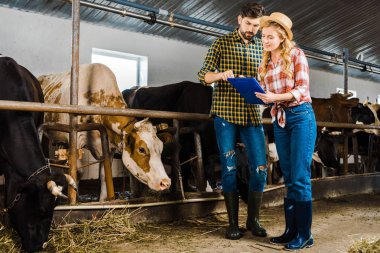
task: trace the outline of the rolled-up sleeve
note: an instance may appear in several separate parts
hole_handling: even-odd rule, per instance
[[[214,72],[218,69],[220,57],[220,45],[219,40],[216,40],[209,49],[201,69],[198,73],[198,78],[201,83],[205,85],[209,85],[205,82],[205,76],[207,72]]]
[[[298,48],[293,56],[294,68],[294,89],[290,91],[293,95],[297,102],[300,102],[303,98],[304,97],[309,96],[309,68],[308,63],[306,57],[304,53],[301,49]]]

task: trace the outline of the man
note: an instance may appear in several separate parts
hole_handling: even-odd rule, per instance
[[[248,3],[242,6],[238,19],[238,29],[216,40],[209,49],[202,68],[197,75],[202,84],[209,85],[215,82],[211,114],[214,118],[214,125],[219,149],[222,168],[222,184],[229,223],[225,235],[227,239],[236,240],[242,236],[238,226],[238,215],[239,201],[236,183],[236,166],[235,149],[236,141],[239,136],[245,145],[250,165],[250,174],[248,200],[248,208],[247,229],[257,236],[266,236],[266,230],[260,226],[259,214],[267,173],[265,139],[258,105],[246,104],[244,100],[231,84],[227,80],[227,78],[244,76],[245,77],[258,77],[258,69],[262,56],[262,41],[255,36],[259,29],[260,19],[265,13],[263,5],[255,3]]]

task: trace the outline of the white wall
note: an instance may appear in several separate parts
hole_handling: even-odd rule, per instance
[[[148,57],[148,85],[161,85],[178,82],[183,80],[196,81],[196,75],[201,66],[207,48],[200,46],[152,36],[109,28],[81,22],[80,29],[80,64],[91,63],[91,51],[92,47],[146,56]],[[38,14],[0,7],[0,22],[4,25],[0,26],[1,39],[0,44],[0,53],[12,57],[20,64],[25,66],[36,76],[43,74],[60,72],[69,70],[71,65],[71,20],[62,19]]]
[[[329,97],[331,93],[335,93],[337,88],[344,88],[344,79],[343,74],[337,74],[319,70],[311,69],[310,72],[310,90],[312,97],[324,98]],[[376,102],[377,95],[380,95],[380,83],[378,83],[361,79],[355,78],[348,76],[348,89],[357,91],[357,96],[362,103],[368,96],[370,102]],[[349,69],[349,71],[355,71],[357,70]]]

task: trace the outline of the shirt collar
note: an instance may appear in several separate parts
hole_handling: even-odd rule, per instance
[[[236,28],[232,33],[232,35],[235,41],[237,42],[244,43],[243,39],[240,37],[238,32],[238,28]],[[256,43],[257,37],[255,36],[253,36],[251,41],[247,44],[252,44],[250,43],[254,44]]]

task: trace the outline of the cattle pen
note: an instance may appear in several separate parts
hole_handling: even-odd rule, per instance
[[[58,161],[51,160],[51,167],[56,166],[66,171],[77,181],[77,136],[78,132],[95,130],[101,133],[103,154],[99,163],[104,163],[104,167],[108,201],[102,202],[78,203],[78,194],[74,189],[68,188],[68,201],[57,206],[54,211],[54,225],[63,225],[84,220],[99,219],[111,211],[118,213],[139,214],[129,216],[129,221],[134,224],[171,222],[177,220],[194,219],[212,214],[225,212],[224,197],[220,192],[206,192],[206,183],[199,137],[192,129],[183,129],[183,131],[190,131],[194,136],[197,164],[195,174],[195,182],[198,192],[185,192],[179,170],[173,169],[173,175],[176,179],[173,191],[141,198],[117,199],[115,195],[115,188],[112,173],[111,155],[106,151],[109,150],[107,132],[101,124],[77,124],[79,115],[131,116],[132,117],[166,119],[173,120],[173,125],[176,130],[174,137],[178,141],[180,137],[179,121],[213,121],[208,114],[175,112],[135,109],[123,109],[78,105],[79,53],[79,39],[80,5],[103,10],[109,12],[141,19],[149,22],[153,20],[157,23],[217,37],[222,35],[220,33],[160,20],[150,15],[138,15],[132,12],[103,6],[85,1],[72,0],[72,35],[72,55],[70,104],[64,105],[30,102],[0,100],[0,110],[6,110],[62,113],[70,115],[70,125],[48,124],[43,125],[40,130],[52,130],[65,132],[70,134],[68,162],[64,164],[53,164]],[[380,125],[341,123],[320,121],[316,124],[320,128],[344,129],[339,141],[343,165],[338,168],[338,176],[325,176],[318,178],[312,178],[313,201],[338,198],[350,195],[362,194],[367,195],[380,194],[380,172],[361,170],[358,157],[358,146],[356,136],[351,133],[352,129],[367,130],[380,130]],[[264,191],[263,205],[267,208],[281,206],[285,194],[285,186],[281,184],[270,184]],[[254,247],[258,251],[278,252],[278,249],[259,244]],[[353,146],[354,165],[350,167],[348,159],[349,155],[349,141]],[[271,119],[263,119],[263,124],[272,124]],[[3,221],[6,217],[6,212],[0,212],[0,217]],[[339,64],[349,68],[347,59]],[[179,158],[175,157],[178,167],[180,169]],[[347,79],[345,85],[345,93],[347,93]],[[316,59],[323,59],[312,55]],[[0,201],[4,199],[0,195]],[[221,249],[220,252],[228,252]],[[353,65],[350,67],[359,68]]]
[[[193,113],[181,113],[162,111],[131,109],[102,108],[91,106],[69,105],[57,105],[40,103],[30,102],[10,101],[2,100],[0,103],[0,110],[36,111],[47,112],[68,113],[78,115],[107,115],[128,116],[132,116],[168,119],[179,120],[193,120],[206,121],[212,120],[209,115]],[[361,125],[346,123],[322,122],[317,122],[317,127],[326,127],[338,129],[369,129],[380,130],[380,126],[372,125]],[[263,119],[263,124],[271,124],[271,119]],[[347,167],[344,167],[342,175],[347,175]],[[63,130],[69,132],[72,129],[68,128]],[[348,148],[344,148],[345,152],[348,152]],[[347,141],[345,141],[345,145],[347,145]],[[58,126],[62,129],[64,127]]]
[[[160,196],[159,200],[150,198],[131,199],[127,201],[115,200],[104,202],[83,203],[74,205],[60,205],[56,207],[54,215],[57,225],[61,221],[65,223],[77,221],[79,219],[92,219],[95,217],[101,217],[110,210],[118,211],[122,213],[126,210],[131,213],[138,212],[138,215],[132,215],[129,221],[133,223],[146,222],[163,222],[200,217],[210,214],[224,211],[223,196],[219,193],[184,193],[182,190],[182,194],[176,194],[169,196]],[[86,114],[119,115],[130,115],[144,117],[148,117],[167,118],[179,120],[210,120],[208,115],[185,113],[179,113],[156,111],[129,109],[117,109],[69,105],[54,105],[13,101],[0,101],[0,109],[5,110],[38,111],[52,111],[61,113]],[[335,198],[346,195],[376,193],[380,191],[380,173],[371,173],[351,175],[346,175],[348,171],[343,168],[343,176],[312,179],[314,200],[330,198]],[[264,199],[264,206],[269,207],[277,206],[281,204],[285,189],[283,185],[269,187],[265,190]],[[340,129],[360,128],[361,129],[380,129],[378,126],[335,123],[323,122],[318,122],[318,126],[323,127],[332,127]],[[270,124],[269,120],[264,119],[264,124]]]

